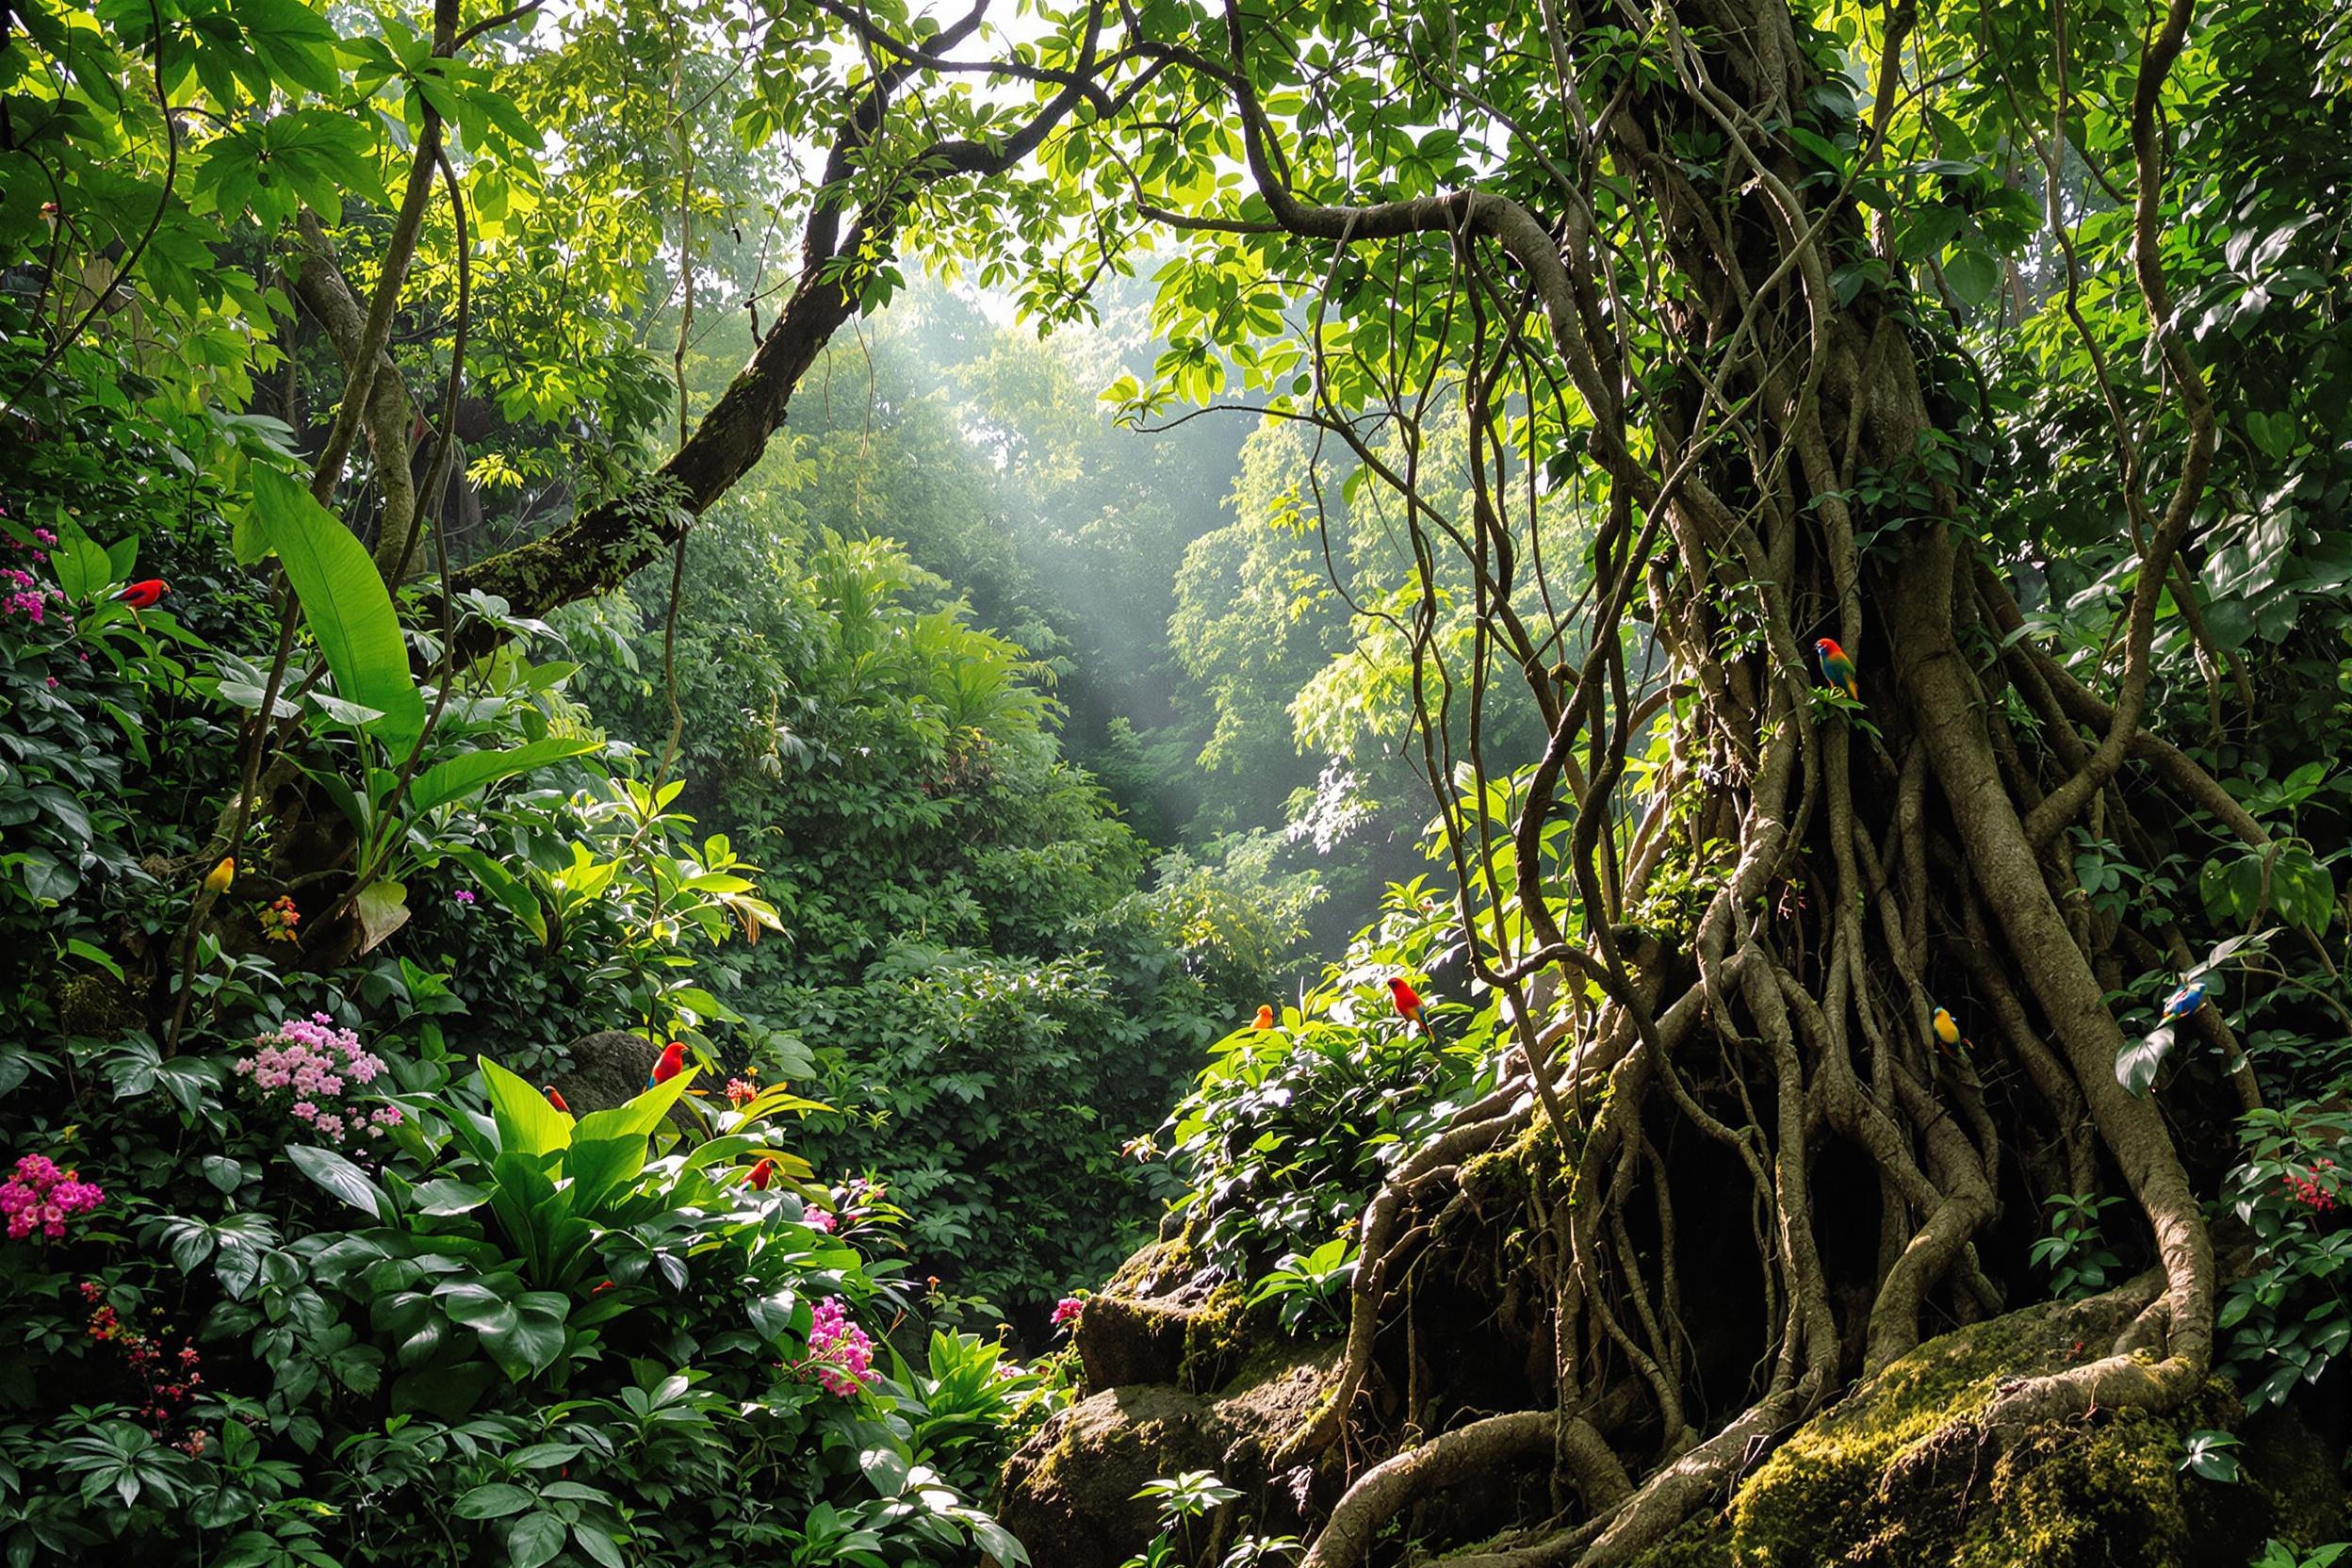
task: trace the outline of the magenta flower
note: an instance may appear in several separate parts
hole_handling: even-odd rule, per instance
[[[1051,1315],[1051,1324],[1058,1329],[1077,1321],[1083,1313],[1085,1302],[1082,1297],[1065,1297],[1058,1301]]]
[[[874,1342],[847,1315],[839,1298],[826,1297],[815,1305],[808,1343],[809,1355],[795,1370],[805,1377],[812,1377],[826,1392],[844,1397],[857,1394],[871,1366]]]
[[[29,1154],[19,1158],[10,1180],[0,1184],[0,1216],[5,1216],[7,1236],[12,1240],[22,1240],[38,1229],[46,1240],[64,1240],[70,1217],[94,1210],[104,1200],[104,1192],[97,1184],[79,1181],[75,1170],[61,1171],[47,1156]]]

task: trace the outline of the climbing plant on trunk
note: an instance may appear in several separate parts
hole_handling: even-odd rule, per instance
[[[1376,1458],[1410,1429],[1444,1434],[1354,1475],[1306,1560],[1352,1564],[1402,1512],[1481,1468],[1549,1447],[1561,1506],[1538,1545],[1476,1561],[1623,1563],[1653,1545],[1840,1389],[1948,1325],[2002,1311],[2016,1274],[1981,1255],[2003,1205],[2110,1182],[2135,1200],[2163,1285],[2126,1331],[2062,1372],[2006,1383],[1984,1418],[1994,1435],[2091,1410],[2177,1408],[2214,1364],[2216,1263],[2197,1184],[2164,1108],[2116,1068],[2131,1048],[2114,997],[2131,972],[2189,969],[2197,920],[2092,896],[2083,845],[2277,848],[2214,773],[2154,733],[2157,696],[2202,678],[2214,714],[2253,695],[2230,602],[2194,574],[2231,544],[2213,487],[2221,424],[2181,298],[2214,299],[2216,265],[2178,233],[2193,197],[2176,165],[2236,28],[2290,43],[2325,15],[2055,7],[2040,15],[1748,0],[1328,8],[1312,26],[1227,0],[1164,18],[1172,70],[1121,142],[1082,171],[1130,225],[1171,224],[1189,247],[1161,276],[1171,347],[1154,384],[1118,389],[1138,416],[1238,386],[1269,414],[1312,421],[1399,539],[1397,596],[1361,608],[1419,710],[1418,735],[1478,980],[1501,997],[1521,1075],[1398,1164],[1362,1217],[1347,1348],[1315,1413],[1282,1437],[1271,1473],[1333,1450]],[[1438,1401],[1383,1422],[1372,1398],[1413,1311],[1407,1278],[1443,1249],[1469,1161],[1539,1128],[1563,1161],[1499,1230],[1527,1228],[1552,1365],[1524,1412],[1471,1419]],[[1736,1402],[1698,1377],[1677,1234],[1751,1238],[1753,1367]],[[2066,473],[2017,449],[2017,370],[1996,395],[1984,328],[2032,316],[2031,350],[2075,375]],[[2262,1089],[2220,1014],[2184,1015],[2230,1071],[2170,1085],[2174,1123],[2259,1107]],[[1690,1191],[1674,1150],[1712,1143],[1731,1184]],[[1446,464],[1424,428],[1443,412],[1468,418],[1473,460]],[[1540,755],[1498,748],[1511,710],[1541,717]],[[2056,605],[2042,586],[2071,555],[2095,590]],[[2112,543],[2087,548],[2051,494],[2105,519]],[[1816,659],[1825,638],[1859,664],[1851,694]],[[1945,1004],[1967,1012],[1974,1048],[1936,1038]]]

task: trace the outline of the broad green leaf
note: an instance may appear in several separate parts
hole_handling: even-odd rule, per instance
[[[604,1198],[632,1181],[644,1167],[648,1148],[646,1136],[640,1133],[605,1137],[574,1137],[564,1156],[564,1173],[571,1179],[574,1211],[585,1215],[595,1213]]]
[[[410,783],[409,803],[416,811],[423,812],[475,792],[495,782],[596,750],[597,743],[589,740],[550,737],[504,751],[475,751],[440,762],[417,774]]]
[[[424,701],[411,672],[394,607],[372,561],[358,540],[295,482],[272,468],[254,464],[250,469],[253,511],[267,543],[283,563],[342,698],[382,713],[367,727],[391,752],[403,752],[422,735]]]
[[[634,1135],[643,1138],[650,1135],[700,1070],[698,1065],[690,1065],[672,1078],[644,1091],[622,1106],[593,1113],[581,1119],[576,1137],[580,1139]]]
[[[2171,1025],[2163,1025],[2152,1031],[2139,1042],[2128,1045],[2117,1054],[2115,1070],[2118,1083],[2135,1096],[2146,1097],[2163,1062],[2175,1041],[2175,1031]]]
[[[503,1150],[537,1155],[562,1151],[576,1139],[573,1119],[555,1108],[543,1092],[487,1056],[482,1056],[480,1066]]]
[[[524,1511],[534,1504],[531,1494],[519,1487],[504,1483],[490,1483],[474,1488],[458,1500],[451,1512],[460,1519],[477,1520],[498,1518]]]
[[[57,528],[57,543],[49,549],[50,564],[61,592],[78,605],[110,587],[116,580],[108,552],[70,522],[60,517]]]
[[[510,1568],[537,1568],[554,1559],[563,1549],[567,1528],[564,1519],[552,1512],[534,1512],[518,1521],[508,1538]]]
[[[408,921],[411,912],[405,902],[405,887],[400,883],[380,879],[362,890],[354,902],[363,931],[360,952],[364,954],[379,945]]]
[[[357,1165],[339,1152],[321,1147],[294,1145],[287,1148],[286,1154],[300,1171],[321,1188],[371,1217],[389,1222],[393,1212],[388,1195]]]

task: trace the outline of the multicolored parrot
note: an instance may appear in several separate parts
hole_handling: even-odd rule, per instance
[[[223,857],[205,876],[204,886],[213,893],[218,894],[226,890],[233,882],[237,868],[234,858]]]
[[[172,592],[171,585],[163,580],[155,579],[128,583],[109,596],[114,600],[127,604],[136,612],[152,608],[164,596]]]
[[[768,1188],[776,1168],[774,1160],[763,1156],[752,1167],[747,1179],[747,1185],[754,1190],[763,1191]]]
[[[1276,1025],[1275,1012],[1271,1004],[1263,1004],[1258,1008],[1252,1027],[1261,1032],[1272,1030]]]
[[[1832,686],[1842,690],[1852,698],[1858,700],[1858,685],[1854,664],[1838,642],[1830,637],[1818,639],[1814,646],[1825,678]]]
[[[2202,1006],[2207,999],[2207,991],[2203,980],[2195,980],[2184,985],[2172,993],[2164,1004],[2162,1022],[2171,1023],[2186,1018]]]
[[[649,1089],[676,1075],[683,1070],[686,1049],[682,1042],[672,1041],[664,1049],[649,1073],[645,1086]]]
[[[552,1106],[560,1112],[567,1115],[571,1115],[568,1105],[562,1095],[553,1085],[544,1086],[543,1092]]]
[[[1971,1042],[1962,1036],[1956,1022],[1946,1008],[1938,1005],[1934,1011],[1933,1023],[1936,1039],[1948,1054],[1956,1054],[1965,1057],[1970,1050]]]
[[[1393,976],[1387,981],[1397,1014],[1410,1023],[1418,1027],[1426,1037],[1434,1039],[1429,1025],[1425,1016],[1422,999],[1411,985],[1401,976]]]

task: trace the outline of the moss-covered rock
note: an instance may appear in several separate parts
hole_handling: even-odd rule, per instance
[[[1156,1525],[1153,1505],[1134,1495],[1147,1481],[1188,1469],[1208,1469],[1252,1497],[1257,1528],[1296,1528],[1309,1508],[1329,1505],[1332,1478],[1305,1468],[1279,1478],[1270,1474],[1265,1458],[1273,1442],[1302,1421],[1331,1376],[1333,1348],[1299,1348],[1278,1340],[1260,1346],[1214,1399],[1168,1383],[1130,1384],[1102,1390],[1058,1415],[1016,1453],[1004,1471],[999,1513],[1042,1568],[1110,1568],[1145,1547]],[[1226,1360],[1239,1351],[1214,1337],[1194,1347],[1196,1354]],[[1086,1309],[1090,1317],[1105,1299],[1098,1297]],[[1212,1319],[1239,1323],[1239,1313]]]
[[[1105,1388],[1057,1415],[1013,1457],[1004,1474],[999,1520],[1025,1545],[1034,1563],[1060,1568],[1112,1568],[1147,1544],[1155,1524],[1154,1505],[1135,1495],[1148,1481],[1185,1469],[1217,1468],[1220,1455],[1207,1403],[1168,1383]]]
[[[2178,1568],[2248,1559],[2279,1513],[2257,1473],[2232,1489],[2185,1477],[2179,1469],[2185,1430],[2230,1423],[2239,1405],[2217,1381],[2186,1409],[2164,1417],[2105,1412],[2018,1430],[1991,1431],[1982,1419],[2001,1383],[2071,1366],[2102,1351],[2144,1298],[2122,1294],[2088,1303],[2049,1303],[1963,1329],[1919,1347],[1804,1426],[1742,1484],[1722,1514],[1686,1526],[1642,1559],[1643,1568]],[[2326,1507],[2296,1482],[2297,1516],[2320,1517]]]
[[[57,988],[56,1000],[59,1030],[66,1035],[111,1038],[143,1022],[136,995],[122,983],[105,973],[90,972],[70,975]]]

